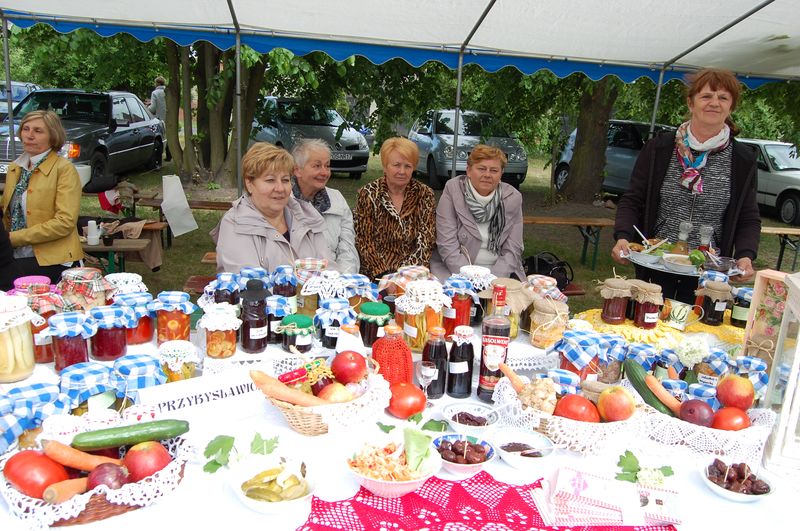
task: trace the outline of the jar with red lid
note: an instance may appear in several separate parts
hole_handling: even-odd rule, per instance
[[[206,354],[209,358],[222,359],[232,357],[237,351],[237,332],[243,322],[236,315],[237,307],[226,303],[207,304],[204,308],[204,314],[198,322],[197,327],[205,330],[205,348]]]
[[[451,298],[451,306],[443,308],[443,327],[445,330],[445,337],[449,338],[453,335],[454,331],[457,326],[468,326],[471,320],[473,304],[479,304],[479,299],[473,288],[472,282],[465,278],[458,275],[453,275],[446,280],[444,284],[444,293]]]
[[[291,314],[297,313],[297,278],[295,274],[294,269],[291,265],[281,265],[276,267],[271,276],[270,281],[271,290],[273,295],[279,295],[287,298]]]
[[[631,286],[627,280],[620,278],[608,278],[604,282],[600,290],[600,294],[603,299],[603,305],[601,315],[602,321],[608,324],[616,325],[625,323],[627,305],[631,295]]]
[[[132,309],[127,306],[112,306],[94,307],[88,312],[97,324],[98,330],[91,339],[91,357],[99,361],[113,361],[125,355],[127,351],[127,344],[126,329],[134,324],[135,320]]]
[[[660,285],[649,283],[638,286],[634,298],[636,302],[634,313],[634,324],[638,327],[644,329],[654,329],[658,324],[660,308],[663,304],[662,289]]]
[[[142,292],[140,293],[127,293],[115,295],[113,305],[126,307],[130,308],[133,313],[133,325],[126,329],[126,337],[128,345],[134,345],[148,343],[153,340],[154,328],[154,313],[150,309],[153,299],[150,293]]]
[[[176,291],[166,291],[159,293],[149,308],[157,312],[157,340],[159,345],[165,341],[178,339],[185,340],[190,340],[190,328],[191,314],[195,311],[196,307],[191,301],[188,293]]]
[[[47,333],[53,337],[54,351],[55,371],[59,372],[69,366],[83,362],[88,362],[89,356],[89,339],[97,332],[97,323],[89,316],[81,312],[65,312],[51,316],[48,320],[49,328],[41,333]]]

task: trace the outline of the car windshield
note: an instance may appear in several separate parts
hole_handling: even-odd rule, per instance
[[[327,109],[317,105],[304,104],[300,102],[278,102],[278,114],[281,120],[286,123],[308,125],[328,125],[337,127],[341,125],[344,121],[337,111],[331,109]]]
[[[21,86],[16,85],[12,85],[11,94],[12,100],[17,102],[22,100],[29,92],[28,87],[23,85]],[[0,99],[5,100],[7,99],[7,90],[5,85],[0,86]]]
[[[775,169],[780,171],[787,170],[800,170],[800,159],[798,155],[798,151],[797,146],[793,145],[770,144],[765,146],[767,155]]]
[[[459,125],[459,135],[481,137],[509,137],[509,135],[498,121],[492,115],[484,113],[462,113]],[[437,114],[436,131],[439,134],[454,134],[453,130],[455,119],[455,115],[454,111],[445,111]]]
[[[108,124],[109,120],[108,107],[109,99],[105,96],[97,94],[88,94],[64,92],[42,92],[36,91],[14,111],[15,120],[19,120],[29,112],[36,110],[53,110],[62,120]]]

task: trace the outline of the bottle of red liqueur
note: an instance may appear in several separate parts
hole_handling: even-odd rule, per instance
[[[487,402],[492,402],[492,395],[496,384],[502,376],[499,365],[505,362],[510,338],[511,323],[506,314],[506,286],[496,285],[493,288],[493,301],[494,313],[485,317],[482,324],[482,344],[480,370],[477,393],[478,398]]]

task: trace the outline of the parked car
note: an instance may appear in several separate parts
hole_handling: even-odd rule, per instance
[[[11,95],[13,108],[28,94],[33,91],[41,88],[39,85],[25,82],[11,81]],[[7,100],[8,92],[5,84],[3,81],[0,85],[0,120],[4,120],[8,113],[8,104]]]
[[[518,188],[526,176],[528,165],[527,153],[518,140],[508,133],[491,114],[471,111],[462,111],[459,123],[458,145],[456,149],[456,174],[466,173],[466,162],[474,146],[481,143],[496,146],[506,154],[508,161],[503,174],[502,180]],[[455,110],[429,110],[424,117],[413,124],[407,137],[418,145],[419,151],[418,171],[427,175],[430,187],[441,190],[452,172],[453,146]]]
[[[768,140],[746,139],[737,139],[743,143],[751,146],[757,151],[758,177],[757,199],[760,205],[776,209],[778,217],[785,224],[800,225],[800,157],[797,146],[792,144]]]
[[[66,132],[67,140],[60,154],[77,164],[85,163],[91,166],[91,178],[84,188],[85,192],[101,192],[117,186],[117,174],[143,167],[160,168],[165,140],[165,131],[163,122],[152,115],[136,95],[126,92],[93,92],[70,89],[43,89],[30,93],[14,110],[15,129],[28,112],[41,109],[53,110],[60,118]],[[9,134],[9,122],[5,121],[0,132],[0,182],[5,183],[8,163],[14,159],[11,150]],[[21,153],[22,145],[17,139],[17,154]]]
[[[266,97],[254,119],[250,143],[262,141],[268,142],[291,151],[296,141],[302,138],[317,138],[326,142],[331,148],[331,172],[348,173],[353,179],[360,179],[366,170],[369,157],[369,148],[365,136],[347,123],[336,110],[312,104],[308,104],[297,99],[271,97]]]
[[[621,194],[626,191],[635,162],[649,135],[650,123],[621,120],[610,120],[607,135],[607,141],[605,174],[601,190],[615,194]],[[568,181],[570,172],[570,164],[575,144],[577,128],[570,135],[555,170],[555,186],[557,191],[561,191]],[[667,131],[675,131],[675,127],[659,124],[655,124],[655,134]]]

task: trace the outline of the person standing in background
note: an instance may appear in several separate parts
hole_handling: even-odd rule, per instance
[[[155,77],[156,88],[152,91],[149,103],[149,109],[151,113],[163,122],[166,122],[166,101],[165,88],[166,81],[162,76]],[[168,143],[166,146],[166,161],[171,161],[171,154]]]
[[[8,233],[2,223],[0,223],[0,291],[7,291],[13,288],[13,280],[23,275],[22,272],[15,260],[13,250]],[[2,212],[0,209],[0,218],[2,218]]]

